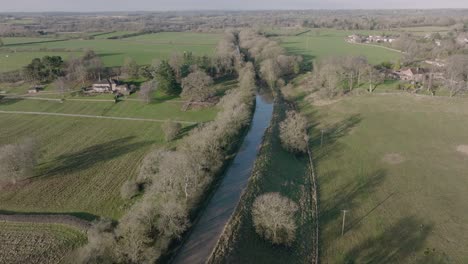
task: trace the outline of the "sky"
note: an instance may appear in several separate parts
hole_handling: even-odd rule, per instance
[[[31,12],[54,11],[86,12],[93,11],[156,11],[179,10],[243,10],[288,9],[403,9],[414,8],[418,9],[437,8],[468,8],[468,0],[0,0],[0,12]]]

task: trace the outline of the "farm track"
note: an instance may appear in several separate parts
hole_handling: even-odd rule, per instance
[[[79,229],[85,231],[89,229],[91,225],[91,222],[79,218],[74,216],[62,214],[0,214],[0,222],[4,221],[7,222],[14,222],[37,223],[60,224],[71,226]]]
[[[2,114],[19,114],[28,115],[59,116],[71,117],[92,118],[106,119],[119,120],[134,121],[155,122],[159,122],[161,123],[166,122],[169,120],[159,119],[136,118],[126,117],[103,116],[95,115],[72,114],[57,113],[43,112],[39,112],[17,111],[6,111],[0,110],[1,115]],[[189,125],[197,124],[197,122],[184,121],[172,120],[174,122],[184,124],[191,124]]]
[[[356,43],[345,41],[350,44],[366,46],[382,48],[388,50],[404,54],[405,52],[395,49],[379,45],[372,44],[360,43]]]
[[[9,100],[23,99],[28,100],[37,100],[52,101],[56,101],[60,103],[61,99],[55,98],[39,97],[33,96],[9,96],[2,99]],[[115,100],[111,99],[86,99],[72,98],[70,99],[65,99],[65,101],[73,101],[92,102],[115,102]],[[180,100],[170,100],[166,101],[163,102],[167,103],[185,103],[188,101]],[[129,101],[142,102],[142,100],[129,98],[130,99],[122,99],[122,101]],[[57,94],[55,93],[48,93],[51,94]]]

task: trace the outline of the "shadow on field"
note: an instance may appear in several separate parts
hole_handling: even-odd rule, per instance
[[[0,106],[4,106],[11,105],[24,100],[25,99],[19,98],[7,98],[4,96],[0,95]]]
[[[310,130],[312,131],[311,147],[314,152],[314,162],[318,162],[325,157],[330,153],[339,151],[342,147],[338,140],[343,137],[349,134],[351,130],[355,127],[362,121],[362,117],[358,114],[354,114],[342,120],[323,129],[318,129],[318,123],[316,122],[311,124]],[[312,113],[312,118],[309,120],[317,120],[315,113]]]
[[[51,212],[23,212],[4,210],[0,210],[0,215],[10,215],[27,216],[73,216],[83,220],[92,221],[96,220],[100,217],[99,216],[92,214],[84,212],[57,212],[59,213]]]
[[[407,258],[415,259],[415,253],[421,250],[426,240],[432,229],[432,225],[426,225],[420,220],[414,217],[406,217],[401,219],[396,223],[377,236],[364,241],[350,250],[345,256],[345,263],[349,264],[358,263],[367,263],[371,264],[384,263],[406,263],[411,261]],[[427,261],[431,252],[428,251],[423,254],[426,256],[421,255],[417,263],[427,263]]]
[[[100,163],[108,161],[136,150],[152,143],[153,142],[147,141],[128,143],[136,137],[126,137],[91,146],[77,152],[61,155],[54,160],[44,164],[41,164],[41,173],[34,178],[43,177],[55,176],[57,175],[70,173],[86,169]]]
[[[360,176],[358,180],[356,177],[350,177],[351,180],[346,184],[337,190],[331,198],[327,199],[328,202],[322,202],[321,206],[320,217],[321,224],[325,226],[338,219],[341,219],[342,210],[352,210],[356,207],[360,197],[367,196],[375,191],[382,183],[386,176],[386,172],[382,170],[378,170],[367,175]],[[341,236],[341,230],[339,227],[336,233],[331,238],[334,240]],[[361,221],[356,219],[350,227],[354,226]],[[318,185],[322,185],[321,181]],[[346,231],[350,229],[349,227]]]

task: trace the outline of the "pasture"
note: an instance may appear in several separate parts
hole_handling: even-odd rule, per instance
[[[370,63],[377,64],[388,61],[396,61],[400,58],[401,54],[398,52],[379,47],[366,45],[350,44],[345,41],[346,36],[356,33],[368,34],[370,31],[348,31],[325,29],[314,29],[309,32],[298,36],[283,36],[277,38],[290,54],[302,55],[306,61],[319,60],[332,56],[357,56],[362,55],[367,57]]]
[[[20,40],[8,39],[8,49],[0,49],[0,72],[10,71],[19,69],[29,63],[34,58],[42,57],[46,55],[59,55],[66,59],[72,56],[78,56],[88,49],[94,50],[102,59],[106,67],[121,66],[126,58],[130,57],[136,60],[139,65],[150,64],[155,59],[162,59],[169,58],[172,53],[179,52],[192,52],[197,55],[213,55],[216,45],[222,34],[208,33],[176,32],[165,32],[144,35],[128,38],[114,40],[106,39],[101,35],[91,40],[74,39],[59,41],[51,41],[47,38],[45,42],[38,41],[41,39],[24,39]],[[109,34],[120,34],[121,32]]]
[[[334,103],[318,107],[301,100],[300,108],[310,119],[313,152],[319,183],[321,238],[321,255],[323,263],[464,263],[468,261],[466,247],[468,243],[468,206],[466,202],[468,191],[468,179],[466,175],[468,156],[468,106],[466,99],[441,97],[401,95],[369,95],[343,98]],[[341,237],[342,210],[347,210],[345,232]],[[323,145],[320,138],[324,130]]]
[[[120,199],[120,187],[126,180],[136,177],[140,163],[147,151],[154,147],[162,147],[166,145],[161,127],[161,122],[130,120],[118,120],[64,116],[36,115],[5,113],[0,113],[0,145],[14,142],[27,137],[36,137],[40,144],[40,159],[33,178],[13,186],[5,187],[0,193],[0,210],[19,212],[54,212],[71,213],[81,217],[91,219],[98,215],[118,219],[126,209],[126,203]],[[157,95],[154,103],[147,104],[137,101],[125,101],[117,103],[104,101],[77,101],[67,100],[63,103],[56,101],[34,100],[1,100],[0,111],[23,111],[120,117],[155,119],[166,120],[170,119],[191,122],[205,122],[213,119],[217,111],[215,108],[181,111],[182,102],[175,99],[166,102],[167,98]],[[184,124],[186,133],[193,125]]]
[[[60,263],[69,252],[75,248],[82,245],[86,242],[86,235],[80,231],[71,228],[63,225],[53,224],[12,223],[8,222],[0,222],[0,263]]]

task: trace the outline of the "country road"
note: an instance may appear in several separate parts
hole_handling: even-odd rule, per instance
[[[17,111],[8,111],[0,110],[0,114],[15,114],[32,115],[55,116],[73,117],[90,118],[104,119],[119,120],[135,121],[154,122],[166,122],[170,120],[158,119],[138,118],[125,117],[103,116],[94,115],[74,114],[57,113],[43,112],[39,112]],[[183,121],[175,120],[171,120],[170,121],[182,124],[191,124],[189,125],[197,124],[197,122]]]

